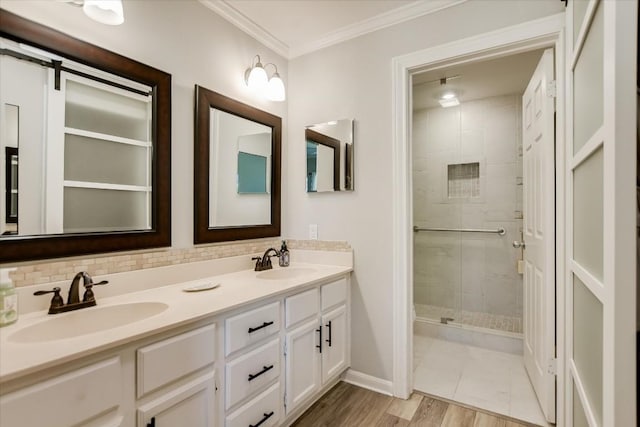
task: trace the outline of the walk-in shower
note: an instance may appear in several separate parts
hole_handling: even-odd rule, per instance
[[[517,334],[522,334],[523,293],[522,277],[517,270],[522,251],[513,247],[512,242],[521,240],[522,204],[521,98],[519,94],[482,98],[448,108],[434,107],[414,111],[412,152],[413,166],[414,274],[414,301],[417,320],[453,324]]]

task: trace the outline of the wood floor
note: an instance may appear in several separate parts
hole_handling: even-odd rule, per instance
[[[302,415],[292,426],[299,427],[341,426],[356,427],[389,427],[393,426],[404,427],[524,427],[531,425],[525,423],[521,424],[505,418],[470,409],[420,394],[415,392],[408,401],[395,398],[358,387],[341,381]]]

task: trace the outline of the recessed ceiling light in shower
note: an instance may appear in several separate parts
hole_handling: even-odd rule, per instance
[[[440,84],[443,89],[440,94],[438,101],[443,108],[458,106],[460,103],[458,97],[458,92],[452,88],[450,84],[447,85],[449,78],[440,78]]]

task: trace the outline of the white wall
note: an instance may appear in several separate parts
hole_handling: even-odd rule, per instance
[[[521,250],[512,247],[511,241],[521,240],[522,219],[522,202],[521,95],[494,97],[462,103],[456,107],[419,110],[413,113],[412,169],[413,173],[413,206],[414,224],[425,227],[506,229],[506,235],[471,233],[433,232],[421,232],[414,235],[414,303],[522,318],[523,290],[522,277],[516,270],[517,260],[521,258]],[[479,194],[474,197],[463,198],[448,193],[448,165],[479,162]]]
[[[271,129],[267,126],[224,112],[212,109],[211,114],[210,164],[212,165],[210,172],[210,216],[209,227],[238,226],[248,224],[269,224],[271,217],[271,194],[238,194],[238,151],[267,157],[267,165],[271,164]],[[267,186],[271,185],[269,179]],[[266,174],[271,174],[269,169]]]
[[[354,249],[355,269],[352,284],[352,365],[355,370],[386,380],[392,379],[392,307],[393,297],[391,264],[392,216],[392,138],[391,61],[393,57],[564,11],[563,3],[555,0],[511,1],[472,0],[462,4],[360,37],[292,60],[289,64],[289,134],[288,167],[284,172],[284,188],[288,193],[284,207],[284,235],[293,238],[308,238],[308,224],[318,224],[318,238],[330,240],[348,240]],[[305,168],[304,127],[309,124],[329,121],[338,117],[352,117],[356,120],[355,193],[328,193],[312,198],[304,192]]]
[[[260,54],[265,62],[272,62],[276,64],[285,84],[288,80],[287,64],[285,60],[196,1],[192,0],[159,1],[149,0],[124,1],[125,23],[115,27],[99,24],[86,17],[80,8],[54,1],[23,0],[19,1],[0,0],[0,7],[73,36],[172,74],[172,247],[188,247],[193,245],[193,176],[194,88],[195,83],[283,118],[283,128],[287,125],[287,104],[266,101],[251,93],[244,84],[244,72],[256,54]],[[286,132],[283,136],[283,144],[286,148]]]
[[[43,144],[44,136],[44,121],[28,120],[28,118],[42,118],[44,114],[45,93],[44,89],[47,83],[48,75],[48,70],[38,66],[6,56],[0,59],[2,71],[2,77],[0,81],[0,104],[2,120],[6,117],[6,104],[10,104],[18,107],[18,144],[19,152],[18,181],[19,185],[18,214],[19,221],[18,228],[19,235],[37,235],[44,233],[44,192],[43,188],[44,156]],[[5,220],[5,201],[4,197],[5,189],[5,146],[16,146],[15,143],[0,143],[2,166],[0,166],[2,171],[0,180],[2,199],[0,203],[2,228],[0,232],[4,232]],[[15,84],[17,77],[22,81],[20,85]],[[7,135],[2,135],[2,140],[7,140]]]
[[[317,144],[316,169],[316,191],[321,192],[334,191],[334,166],[334,149],[321,144]]]

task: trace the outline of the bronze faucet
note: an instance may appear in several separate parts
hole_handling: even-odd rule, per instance
[[[271,256],[279,257],[281,253],[274,248],[270,248],[265,251],[262,257],[258,256],[251,259],[256,261],[254,271],[261,271],[268,270],[273,268],[271,261]],[[270,252],[274,252],[274,255],[269,255]]]
[[[94,284],[91,276],[86,272],[79,272],[73,279],[69,289],[67,302],[65,305],[60,293],[61,289],[56,287],[49,291],[38,291],[33,294],[37,296],[51,293],[55,293],[51,301],[48,313],[55,314],[79,309],[96,305],[95,295],[92,290],[93,286],[108,284],[108,281],[102,281]],[[82,302],[79,298],[79,287],[80,279],[82,279],[85,290]]]

